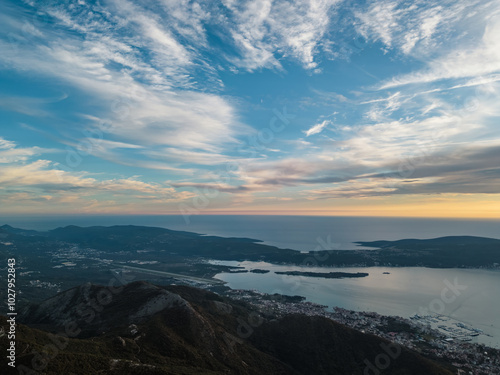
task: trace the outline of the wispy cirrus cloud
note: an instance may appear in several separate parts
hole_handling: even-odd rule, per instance
[[[0,109],[12,111],[30,116],[42,117],[46,117],[50,115],[49,111],[43,108],[48,104],[53,103],[61,101],[67,98],[66,93],[57,98],[43,98],[12,96],[0,96]]]
[[[482,78],[487,75],[500,72],[500,42],[497,35],[500,31],[500,13],[498,16],[488,19],[483,35],[479,44],[473,43],[465,47],[451,51],[443,56],[432,60],[428,63],[428,67],[419,71],[395,77],[380,86],[381,89],[385,89],[404,85],[413,84],[431,83],[441,80],[450,79],[473,78]]]
[[[69,84],[90,96],[87,102],[99,108],[99,113],[94,110],[92,114],[113,124],[106,136],[107,141],[132,143],[139,147],[156,147],[168,146],[180,149],[201,151],[206,159],[210,159],[212,153],[216,156],[227,144],[236,144],[236,137],[249,129],[239,121],[235,107],[229,100],[214,93],[204,92],[203,83],[194,82],[192,71],[206,66],[199,62],[198,52],[181,44],[171,30],[162,26],[158,17],[149,10],[128,1],[118,4],[112,3],[112,12],[98,4],[78,4],[73,7],[52,6],[48,4],[42,9],[61,24],[56,27],[78,32],[79,36],[69,32],[57,32],[48,24],[30,24],[37,32],[34,41],[13,46],[8,40],[0,40],[2,50],[7,51],[0,59],[8,66],[19,71],[28,71]],[[195,35],[183,29],[184,34],[203,44],[202,32],[198,24]],[[69,142],[79,142],[78,134],[68,129]],[[19,29],[10,31],[14,35],[23,35],[22,24],[12,21]],[[187,20],[178,15],[178,28],[185,28]],[[109,148],[108,153],[119,152],[118,148]],[[206,16],[200,9],[197,14],[201,17]],[[166,160],[162,158],[154,161],[158,164]],[[180,4],[176,15],[183,12]],[[96,127],[90,122],[86,125],[90,128]]]
[[[498,72],[500,68],[498,52],[499,48],[497,35],[498,31],[500,8],[496,1],[468,1],[431,3],[426,1],[408,2],[403,0],[372,1],[369,6],[355,11],[355,27],[365,38],[380,42],[387,51],[392,50],[420,61],[424,66],[415,71],[393,77],[380,85],[378,89],[387,89],[412,84],[427,84],[442,80],[478,77]]]
[[[467,34],[460,34],[460,31],[475,32],[474,28],[482,22],[473,23],[473,19],[479,19],[495,8],[495,1],[489,1],[483,2],[478,0],[470,1],[452,1],[448,0],[437,3],[421,0],[414,2],[403,0],[385,0],[381,1],[369,1],[366,7],[359,7],[354,10],[354,24],[358,31],[367,39],[381,42],[386,49],[395,49],[406,55],[417,56],[431,56],[441,49],[445,49],[458,47],[463,40],[467,40]],[[450,36],[454,37],[450,46]]]
[[[224,4],[232,14],[230,22],[230,33],[241,54],[239,58],[231,58],[232,62],[239,67],[252,71],[259,68],[281,68],[280,57],[290,55],[300,62],[307,69],[315,69],[318,65],[316,57],[321,45],[322,40],[330,26],[330,13],[339,0],[280,1],[261,0],[252,2],[232,1],[225,1]]]
[[[302,197],[337,199],[351,197],[358,197],[431,194],[434,189],[435,194],[497,194],[500,133],[495,123],[500,114],[496,105],[498,86],[490,86],[487,94],[474,108],[456,108],[437,105],[439,110],[428,109],[431,114],[410,119],[388,120],[372,124],[364,124],[347,128],[338,127],[338,140],[323,141],[320,149],[309,148],[298,157],[279,160],[263,160],[243,165],[239,175],[242,180],[254,187],[267,187],[271,189],[300,188]],[[394,99],[386,98],[374,103],[391,103]]]
[[[328,125],[332,124],[333,123],[329,120],[325,120],[320,123],[313,125],[311,128],[304,132],[306,135],[308,137],[315,134],[321,133]]]

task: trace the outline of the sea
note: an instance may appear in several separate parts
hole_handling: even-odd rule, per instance
[[[493,220],[407,218],[355,217],[298,216],[218,215],[193,215],[186,217],[179,215],[163,215],[109,216],[105,215],[33,216],[24,215],[22,216],[0,216],[0,225],[7,224],[25,229],[46,230],[69,225],[89,226],[102,225],[137,225],[152,226],[226,237],[241,237],[257,239],[268,245],[303,251],[308,251],[327,246],[332,249],[347,250],[359,248],[355,241],[393,240],[413,238],[424,239],[446,236],[465,235],[500,238],[500,218]]]
[[[309,301],[324,305],[331,309],[336,306],[359,311],[374,311],[384,315],[392,315],[406,317],[429,314],[449,319],[445,324],[455,325],[461,323],[473,328],[482,330],[484,334],[474,337],[473,341],[500,348],[500,270],[474,269],[437,269],[417,267],[382,267],[360,268],[305,267],[276,265],[260,262],[223,262],[215,259],[211,262],[243,267],[247,269],[268,269],[268,274],[244,273],[223,273],[215,275],[233,289],[251,289],[266,293],[276,293],[304,296]],[[465,235],[500,238],[500,219],[490,220],[406,218],[285,216],[193,215],[188,218],[179,215],[145,216],[80,216],[36,216],[0,217],[0,225],[7,224],[25,229],[48,230],[67,225],[91,226],[98,225],[136,225],[153,226],[217,236],[253,238],[269,245],[302,251],[321,249],[351,250],[361,248],[356,241],[394,240],[411,238],[424,239],[446,236]],[[277,275],[273,271],[284,271],[297,270],[320,272],[367,272],[369,276],[361,278],[330,279],[296,276]]]

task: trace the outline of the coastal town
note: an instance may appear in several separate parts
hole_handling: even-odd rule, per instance
[[[234,299],[244,301],[253,306],[262,316],[270,316],[281,317],[288,314],[303,314],[311,316],[322,316],[362,332],[382,337],[394,343],[415,351],[437,361],[442,361],[450,363],[455,367],[458,375],[483,375],[500,374],[500,350],[488,347],[484,345],[470,342],[471,336],[483,334],[480,330],[469,327],[462,323],[452,323],[449,318],[437,315],[420,316],[416,315],[410,319],[394,316],[386,316],[373,312],[354,311],[336,307],[330,312],[326,306],[306,301],[277,294],[271,295],[256,291],[242,290],[228,290],[225,294]],[[439,324],[438,329],[434,328],[435,324]]]

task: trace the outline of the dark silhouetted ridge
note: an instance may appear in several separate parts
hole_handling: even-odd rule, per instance
[[[132,282],[107,298],[108,287],[88,283],[63,292],[41,303],[25,309],[19,319],[17,343],[17,363],[31,368],[36,353],[43,352],[54,339],[48,332],[62,332],[69,323],[82,330],[79,335],[68,340],[39,373],[50,374],[231,374],[293,374],[338,374],[361,375],[365,373],[366,361],[372,361],[382,352],[381,343],[390,344],[386,340],[358,332],[325,318],[293,315],[276,320],[263,319],[242,336],[241,322],[248,322],[253,311],[244,302],[237,302],[208,291],[186,286],[158,286],[145,282]],[[400,354],[383,373],[390,375],[451,375],[450,370],[403,348]],[[2,317],[1,324],[5,327],[6,321]]]

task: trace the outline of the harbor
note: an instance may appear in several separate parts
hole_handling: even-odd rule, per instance
[[[443,341],[447,343],[454,341],[471,342],[477,342],[477,337],[481,335],[491,337],[491,335],[485,333],[480,329],[474,328],[452,317],[438,314],[430,315],[423,315],[415,314],[409,318],[433,329],[436,330],[446,337]]]

